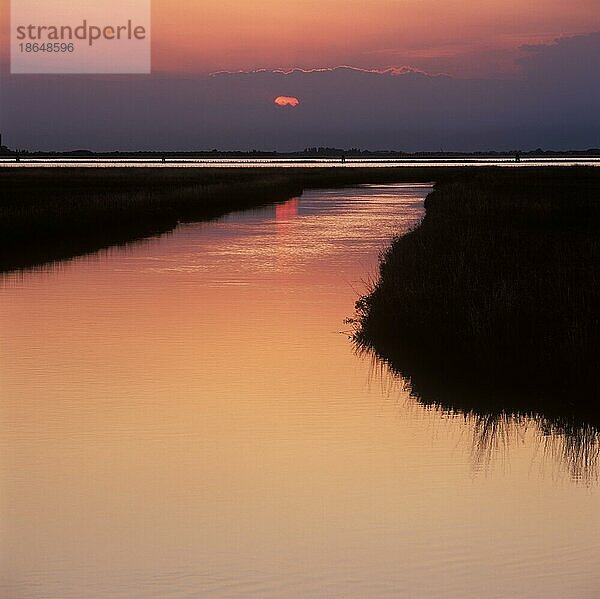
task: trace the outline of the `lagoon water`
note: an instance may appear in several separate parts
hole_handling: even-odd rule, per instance
[[[4,599],[261,597],[592,598],[600,593],[600,489],[592,455],[581,461],[568,456],[569,440],[540,429],[532,419],[507,420],[490,435],[476,418],[422,405],[383,365],[354,351],[344,319],[353,316],[353,304],[376,274],[378,255],[394,236],[419,222],[428,185],[393,185],[310,192],[280,205],[230,215],[218,221],[180,226],[174,233],[39,270],[5,276],[0,281],[0,596]]]

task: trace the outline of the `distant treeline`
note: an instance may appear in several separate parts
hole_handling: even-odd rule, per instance
[[[164,157],[171,159],[184,158],[213,158],[284,159],[339,158],[371,158],[394,159],[429,158],[502,158],[513,157],[518,153],[524,158],[600,157],[600,149],[592,148],[577,150],[545,150],[541,148],[522,151],[518,149],[505,151],[455,152],[446,152],[442,150],[435,152],[410,152],[390,150],[371,150],[355,148],[346,149],[330,147],[309,147],[301,151],[285,152],[255,150],[245,151],[224,151],[216,149],[192,151],[121,151],[99,152],[82,149],[62,152],[44,151],[32,151],[24,149],[11,149],[3,145],[0,149],[0,155],[6,157],[18,154],[24,157],[45,158],[147,158],[160,160]]]

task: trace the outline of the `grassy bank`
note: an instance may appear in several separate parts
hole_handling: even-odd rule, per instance
[[[170,171],[135,169],[69,169],[0,170],[0,271],[24,268],[93,251],[116,244],[123,243],[170,230],[180,221],[211,218],[241,207],[290,197],[300,191],[296,184],[282,177],[260,177],[252,173],[234,173],[226,179],[215,172],[205,172],[201,178]]]
[[[468,411],[475,406],[481,412],[538,410],[547,414],[568,412],[574,407],[598,423],[598,385],[600,329],[600,169],[569,167],[563,168],[501,170],[472,173],[438,185],[426,201],[426,215],[420,227],[395,241],[382,260],[379,281],[370,294],[357,303],[361,323],[355,339],[361,348],[370,349],[408,379],[414,392],[429,402]]]
[[[299,169],[263,168],[248,169],[136,168],[0,168],[0,272],[30,267],[90,252],[116,244],[124,243],[173,229],[179,222],[211,219],[232,211],[285,200],[301,194],[305,188],[349,186],[364,183],[383,183],[401,181],[430,181],[455,176],[457,171],[449,169],[311,168]]]

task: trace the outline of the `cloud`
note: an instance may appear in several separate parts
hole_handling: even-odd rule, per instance
[[[307,69],[298,68],[288,69],[263,69],[241,70],[226,70],[210,73],[210,77],[237,75],[243,74],[247,75],[267,73],[289,75],[300,73],[304,74],[323,73],[332,73],[345,70],[363,73],[385,74],[392,75],[403,75],[409,73],[415,73],[430,74],[423,70],[410,66],[405,66],[369,69],[344,65],[334,67]]]

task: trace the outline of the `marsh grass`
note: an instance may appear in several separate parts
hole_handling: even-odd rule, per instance
[[[553,397],[567,405],[597,403],[600,329],[600,170],[570,167],[561,169],[517,169],[480,172],[438,185],[426,201],[426,215],[419,228],[396,240],[381,261],[379,282],[357,303],[360,325],[355,337],[358,343],[373,350],[419,386],[431,387],[425,393],[437,393],[436,388],[448,391],[478,388],[506,398],[506,393],[537,397],[541,406]]]
[[[0,271],[28,268],[172,230],[178,223],[211,219],[232,211],[283,201],[300,194],[308,187],[336,187],[370,183],[387,183],[399,181],[430,181],[434,177],[449,176],[447,169],[399,169],[293,168],[87,168],[66,167],[54,168],[0,169]]]

